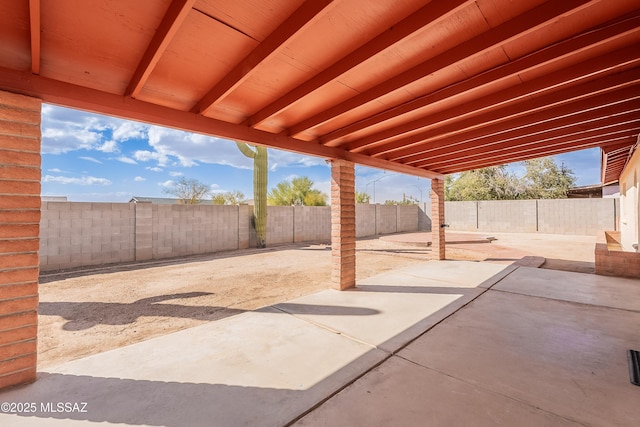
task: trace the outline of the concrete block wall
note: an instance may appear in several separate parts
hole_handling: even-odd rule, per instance
[[[617,226],[617,220],[619,209],[619,200],[612,198],[603,199],[556,199],[534,200],[445,202],[445,220],[451,230],[468,231],[536,232],[555,234],[594,235],[600,230],[615,230]]]
[[[376,224],[375,220],[376,216],[376,205],[370,204],[356,204],[356,237],[359,238],[368,236],[372,236],[376,234]]]
[[[375,215],[376,227],[375,234],[387,234],[394,233],[396,229],[397,221],[397,205],[375,205],[376,209],[376,217]]]
[[[237,249],[239,245],[239,239],[238,206],[178,205],[152,205],[153,212],[152,233],[153,258],[158,259]]]
[[[267,245],[281,244],[293,242],[294,232],[294,206],[269,206],[267,210]]]
[[[461,201],[457,202],[445,202],[445,223],[449,225],[451,230],[469,230],[471,231],[478,230],[478,203],[475,201]]]
[[[43,202],[42,207],[40,242],[40,266],[43,271],[66,269],[82,266],[131,261],[135,260],[134,205],[118,203],[87,203]]]
[[[544,233],[559,234],[590,235],[595,235],[602,230],[616,230],[615,220],[616,214],[616,199],[607,198],[605,199],[569,199],[547,200],[538,200],[538,215],[539,231]]]
[[[431,202],[425,202],[420,205],[419,204],[418,221],[418,231],[430,231],[432,222],[431,219]]]
[[[320,206],[316,207],[310,206],[295,206],[293,210],[294,220],[294,231],[293,242],[305,242],[309,241],[320,242],[330,242],[331,234],[331,211],[329,206]]]
[[[420,210],[418,205],[398,205],[396,212],[396,224],[397,224],[395,232],[404,232],[417,231],[419,228],[419,216]]]
[[[508,232],[534,232],[537,230],[536,209],[536,200],[509,200],[505,201],[478,201],[478,228],[481,230],[486,230]]]

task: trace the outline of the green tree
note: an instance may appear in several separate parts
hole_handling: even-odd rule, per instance
[[[229,192],[223,193],[219,193],[215,194],[212,198],[212,203],[215,205],[235,205],[243,203],[245,199],[245,195],[241,192],[237,190],[234,190]]]
[[[524,177],[527,198],[538,199],[566,198],[568,190],[575,185],[576,178],[572,170],[564,167],[564,164],[559,168],[553,158],[549,157],[529,160],[523,162],[526,169]]]
[[[417,199],[410,195],[403,194],[403,201],[387,200],[383,203],[386,205],[409,205],[418,204],[419,202]]]
[[[268,167],[268,153],[266,147],[258,146],[251,147],[243,142],[236,142],[237,147],[245,156],[253,159],[254,167],[254,178],[253,182],[254,200],[254,211],[253,222],[256,233],[256,247],[261,248],[266,248],[267,199]]]
[[[355,199],[356,203],[366,204],[370,203],[371,197],[368,193],[356,191],[355,194]]]
[[[295,205],[320,206],[325,206],[327,197],[325,194],[318,190],[312,188],[314,182],[307,177],[299,177],[289,181],[283,181],[277,184],[268,194],[268,202],[272,205],[288,206]]]
[[[195,179],[188,179],[182,176],[180,179],[173,183],[170,187],[163,190],[164,193],[176,197],[182,204],[196,204],[201,202],[205,198],[210,195],[210,190],[209,186]]]
[[[557,165],[552,157],[522,161],[526,173],[521,177],[508,171],[506,165],[490,167],[463,172],[459,174],[445,176],[445,199],[454,201],[527,199],[541,199],[566,197],[568,190],[577,182],[572,170]]]
[[[509,172],[505,165],[496,166],[462,172],[456,176],[447,176],[445,179],[445,200],[460,201],[485,200],[501,200],[518,199],[523,197],[522,182],[515,174]]]

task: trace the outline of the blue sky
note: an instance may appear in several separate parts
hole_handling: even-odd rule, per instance
[[[211,186],[212,192],[241,191],[248,198],[252,198],[252,160],[242,155],[232,141],[119,119],[45,104],[42,111],[42,194],[50,196],[67,196],[70,201],[127,202],[133,196],[168,197],[162,192],[180,177],[194,178]],[[356,186],[359,191],[365,191],[373,196],[375,186],[375,202],[382,203],[386,200],[401,200],[404,194],[427,200],[430,186],[429,180],[356,165]],[[328,194],[330,186],[330,169],[324,159],[272,149],[269,149],[269,189],[279,182],[301,176],[306,176],[313,180],[316,188]],[[573,170],[578,179],[577,186],[599,183],[600,152],[598,148],[556,156],[556,161]]]

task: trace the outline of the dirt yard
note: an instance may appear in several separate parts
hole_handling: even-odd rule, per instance
[[[97,268],[71,272],[45,274],[41,277],[39,319],[39,369],[126,345],[287,300],[328,288],[330,284],[330,247],[313,244],[233,252],[175,260]],[[357,244],[357,278],[362,279],[391,269],[427,261],[431,252],[415,233],[412,238],[360,240]],[[447,258],[499,262],[508,262],[536,252],[544,242],[537,238],[528,244],[520,238],[510,239],[507,235],[498,237],[503,244],[482,242],[482,236],[477,236],[480,241],[448,245]]]

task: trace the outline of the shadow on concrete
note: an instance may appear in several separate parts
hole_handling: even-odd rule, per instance
[[[307,406],[299,403],[309,398],[314,404],[322,399],[314,389],[300,390],[203,383],[191,383],[103,377],[54,373],[39,373],[37,387],[26,386],[23,390],[31,403],[35,401],[37,412],[16,414],[22,418],[28,418],[30,423],[35,423],[37,419],[69,420],[127,425],[180,427],[189,426],[220,426],[283,425],[300,415],[299,408]],[[58,402],[76,404],[78,411],[56,411]],[[266,419],[258,414],[269,414]],[[211,367],[202,365],[202,370]]]
[[[277,308],[289,314],[306,314],[335,316],[364,316],[380,314],[379,310],[361,307],[349,307],[311,304],[289,303],[278,303]]]
[[[38,315],[51,316],[59,316],[68,321],[63,325],[63,330],[72,331],[84,330],[100,324],[109,325],[124,325],[133,323],[140,317],[163,317],[188,318],[202,320],[216,320],[241,313],[246,310],[233,309],[217,306],[193,306],[177,304],[164,304],[165,301],[200,297],[214,294],[206,292],[192,292],[177,294],[163,295],[146,298],[130,303],[80,302],[40,302]]]
[[[187,318],[199,320],[218,320],[245,312],[247,310],[229,308],[220,306],[194,306],[175,304],[164,304],[165,301],[200,297],[215,294],[206,292],[192,292],[177,294],[163,295],[146,298],[130,303],[76,302],[40,302],[39,307],[39,315],[50,316],[59,316],[68,321],[63,325],[63,330],[72,331],[85,330],[97,325],[124,325],[133,323],[140,317],[150,317]],[[286,311],[292,314],[343,315],[355,316],[380,314],[377,310],[359,307],[323,306],[292,303],[283,303],[279,306],[286,307]]]

